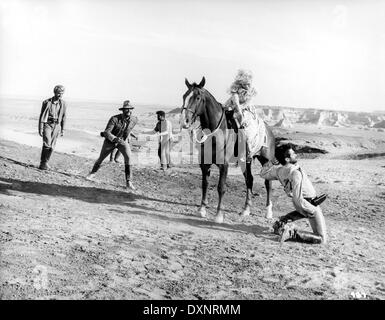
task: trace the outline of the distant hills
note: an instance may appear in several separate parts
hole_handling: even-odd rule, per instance
[[[359,126],[373,128],[385,128],[385,111],[373,112],[336,111],[332,110],[318,109],[311,108],[307,109],[302,108],[256,105],[254,108],[258,115],[270,125],[275,127],[290,128],[295,124],[312,124],[318,126],[349,127],[354,126]],[[172,117],[178,117],[181,109],[180,108],[176,108],[167,113]]]
[[[319,126],[348,127],[355,126],[369,128],[376,128],[380,130],[385,129],[385,111],[362,112],[350,111],[342,111],[323,109],[286,107],[263,105],[255,105],[254,107],[259,116],[267,122],[271,126],[285,128],[289,128],[296,124],[311,124]],[[157,110],[170,110],[168,114],[170,118],[178,118],[182,108],[173,108],[170,106],[162,106],[158,104],[136,104],[136,113],[145,110],[153,113]],[[78,108],[82,106],[94,106],[94,109],[110,109],[114,110],[121,105],[121,102],[94,102],[71,101],[71,107]],[[15,99],[15,98],[0,97],[0,107],[8,106],[8,102],[12,101],[12,105],[23,104],[24,102],[29,101],[40,104],[42,102],[37,100],[24,98]]]
[[[385,112],[381,114],[377,113],[365,112],[341,111],[335,111],[318,109],[306,109],[282,107],[256,106],[255,107],[258,113],[263,119],[271,125],[286,127],[290,127],[293,123],[306,124],[312,124],[318,126],[348,127],[353,126],[360,126],[381,128],[385,127],[381,124],[385,119]]]

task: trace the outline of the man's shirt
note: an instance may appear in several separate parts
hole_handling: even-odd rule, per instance
[[[44,123],[48,123],[48,118],[53,117],[58,120],[59,125],[60,124],[62,133],[64,131],[66,120],[66,104],[64,100],[60,99],[58,103],[58,106],[54,107],[52,107],[52,102],[54,98],[55,97],[53,97],[43,101],[41,110],[39,118],[39,122],[38,126],[39,132],[42,132]]]
[[[154,129],[155,132],[161,133],[168,132],[168,134],[160,136],[159,137],[159,142],[161,142],[163,138],[164,139],[168,141],[169,140],[172,138],[172,125],[170,121],[168,120],[164,120],[162,121],[158,121]]]
[[[111,142],[116,138],[121,138],[124,140],[126,140],[128,136],[131,132],[134,127],[137,123],[139,119],[135,116],[131,116],[131,117],[127,119],[123,117],[123,114],[119,114],[110,118],[105,130],[105,138]]]
[[[275,166],[266,164],[262,169],[260,175],[263,179],[272,180],[279,180],[288,196],[292,197],[293,203],[297,211],[301,213],[304,211],[310,214],[310,215],[314,215],[317,210],[316,207],[311,204],[303,198],[312,198],[316,197],[316,192],[313,186],[306,173],[303,169],[299,168],[299,166],[291,164],[288,164],[284,166]]]
[[[48,117],[51,118],[56,119],[54,120],[58,119],[59,112],[60,108],[60,102],[58,101],[55,102],[57,103],[52,102],[50,106]]]

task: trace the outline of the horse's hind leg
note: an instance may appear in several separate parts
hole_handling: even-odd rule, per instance
[[[206,217],[207,197],[208,181],[208,177],[210,173],[210,169],[211,165],[203,164],[201,165],[202,177],[202,198],[200,207],[198,211],[198,216],[202,217]]]
[[[265,218],[270,219],[274,218],[273,217],[273,213],[272,208],[273,206],[271,200],[272,185],[272,181],[270,180],[265,180],[265,187],[267,192],[266,205],[266,209]],[[257,156],[258,159],[262,166],[266,164],[269,160],[266,157],[262,156]]]
[[[245,204],[243,210],[240,214],[240,216],[249,216],[251,212],[252,200],[251,198],[252,194],[253,181],[253,177],[251,169],[251,163],[243,162],[241,162],[241,167],[243,174],[244,175],[247,189],[246,196]]]
[[[224,216],[222,202],[224,195],[226,191],[226,180],[228,172],[228,164],[221,164],[223,165],[218,165],[220,173],[220,175],[217,189],[219,198],[218,202],[217,213],[215,217],[215,222],[219,223],[223,223],[224,219]]]
[[[265,180],[265,185],[267,193],[266,204],[266,209],[265,218],[270,219],[272,219],[273,218],[272,203],[270,199],[272,188],[272,181],[270,180]]]

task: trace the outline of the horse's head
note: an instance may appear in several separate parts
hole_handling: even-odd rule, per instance
[[[205,79],[204,76],[199,84],[194,83],[190,84],[186,78],[185,83],[188,89],[183,96],[183,104],[181,112],[180,120],[181,128],[185,129],[189,129],[194,122],[195,122],[196,118],[202,114],[204,110],[205,101],[205,97],[203,88],[205,84]]]

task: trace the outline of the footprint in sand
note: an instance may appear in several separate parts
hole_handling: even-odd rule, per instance
[[[183,253],[184,255],[189,256],[194,256],[195,255],[195,251],[194,250],[186,249],[188,250],[184,250]]]
[[[179,256],[183,255],[183,252],[181,250],[177,249],[171,249],[171,250],[167,252],[171,255]]]
[[[175,272],[179,271],[183,269],[183,266],[175,259],[170,259],[168,262],[169,269],[174,272]]]
[[[381,291],[385,292],[385,283],[383,282],[376,281],[375,284],[376,289]]]

